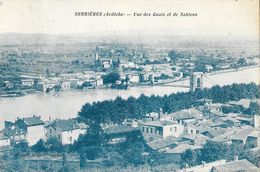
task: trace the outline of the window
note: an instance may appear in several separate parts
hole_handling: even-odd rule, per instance
[[[59,133],[58,136],[58,140],[62,139],[61,138]]]
[[[150,128],[150,133],[153,133],[153,128]]]
[[[174,131],[177,132],[177,127],[174,127]]]
[[[201,87],[201,82],[200,78],[197,78],[197,87]]]
[[[163,135],[162,130],[159,130],[159,135]]]
[[[144,134],[145,131],[145,127],[142,127],[142,131]]]
[[[196,130],[196,134],[199,134],[199,132],[200,131]]]
[[[146,128],[146,133],[149,133],[149,128]]]
[[[191,130],[192,135],[193,134],[193,130]]]
[[[52,132],[51,128],[50,130],[49,130],[51,134]]]
[[[69,140],[72,141],[72,137],[71,135]]]

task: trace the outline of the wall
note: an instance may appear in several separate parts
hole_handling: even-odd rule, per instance
[[[184,127],[180,124],[174,124],[172,125],[168,125],[163,127],[163,138],[168,137],[166,136],[170,136],[179,137],[184,131]]]
[[[0,148],[2,146],[6,146],[10,145],[10,139],[2,139],[4,140],[0,140]]]
[[[45,135],[44,125],[38,125],[36,126],[31,126],[27,128],[27,136],[26,138],[28,142],[28,145],[31,146],[35,144],[35,142],[36,144],[38,140],[43,139],[44,141]]]
[[[59,134],[61,139],[61,131],[58,130],[54,128],[50,125],[50,127],[49,125],[46,129],[46,140],[50,139],[51,138],[56,138],[60,141],[62,140],[58,138],[58,136]]]
[[[75,140],[77,140],[80,134],[82,134],[82,131],[80,129],[76,129],[76,130],[63,131],[61,135],[62,143],[63,144],[73,144]]]

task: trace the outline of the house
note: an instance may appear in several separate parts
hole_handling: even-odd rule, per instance
[[[185,134],[187,135],[183,135],[182,138],[183,141],[190,141],[188,142],[192,145],[197,145],[202,146],[207,142],[205,141],[209,138],[207,136],[200,134]]]
[[[34,86],[34,80],[32,79],[22,79],[21,82],[22,86],[26,87],[30,87]]]
[[[0,132],[0,147],[5,146],[9,146],[11,144],[10,141],[10,137],[3,132]]]
[[[214,69],[212,65],[205,65],[206,71],[209,72],[213,71],[213,69]]]
[[[215,109],[211,109],[213,110],[210,110],[209,115],[210,120],[212,118],[216,118],[225,117],[225,114],[222,112],[218,110]]]
[[[201,112],[198,110],[194,108],[190,108],[190,109],[183,110],[176,112],[170,114],[163,117],[163,119],[168,120],[176,121],[181,124],[183,124],[183,125],[188,123],[192,123],[198,120],[203,120],[204,118],[202,112]]]
[[[103,79],[101,78],[96,78],[95,81],[96,82],[95,85],[98,86],[103,85]]]
[[[180,144],[175,147],[174,148],[165,150],[165,153],[169,155],[171,155],[172,159],[172,162],[176,163],[180,163],[181,159],[182,152],[183,154],[186,150],[190,149],[191,150],[198,151],[203,148],[201,146],[186,144],[188,143],[182,143],[184,144]]]
[[[201,134],[206,136],[210,138],[218,137],[219,136],[225,133],[225,131],[226,133],[228,129],[222,128],[215,128],[213,129],[212,127],[211,129],[201,132]]]
[[[239,115],[235,118],[240,121],[240,124],[249,125],[253,126],[254,120],[252,117],[244,115]]]
[[[246,141],[246,143],[244,143],[248,146],[246,147],[252,148],[256,147],[260,147],[260,132],[258,130],[254,130],[249,134],[248,135]]]
[[[237,142],[235,143],[240,143],[245,144],[248,136],[255,130],[252,127],[248,126],[241,127],[241,126],[239,127],[234,127],[227,129],[227,132],[223,133],[223,134],[216,137],[212,138],[207,141],[211,142],[215,142],[222,143],[231,144]]]
[[[234,105],[238,106],[242,106],[244,108],[249,108],[250,104],[252,100],[248,99],[241,99],[238,101],[230,101],[229,104],[234,106]]]
[[[126,78],[128,78],[130,83],[139,83],[140,79],[140,74],[128,74],[127,73]]]
[[[66,91],[64,90],[69,90],[71,87],[71,83],[68,81],[63,81],[62,83],[61,81],[60,87],[61,85],[61,90]]]
[[[177,172],[212,172],[211,170],[213,166],[221,165],[222,164],[226,163],[226,160],[222,159],[224,160],[219,160],[212,162],[208,163],[204,163],[204,162],[200,165],[190,167],[178,170]]]
[[[258,168],[247,160],[245,159],[241,159],[243,160],[237,160],[229,162],[226,162],[226,160],[220,160],[208,163],[202,163],[201,165],[185,168],[177,171],[180,172],[243,172],[258,172]]]
[[[75,121],[76,120],[71,119],[65,120],[58,119],[50,122],[49,123],[49,124],[45,126],[46,130],[46,136],[47,140],[51,138],[55,138],[63,144],[73,144],[78,138],[80,134],[85,134],[86,132],[87,127],[85,124],[81,123],[80,124]]]
[[[240,143],[244,145],[246,144],[246,141],[249,141],[247,139],[249,136],[255,129],[251,128],[245,128],[241,129],[235,134],[231,137],[232,143]]]
[[[45,92],[53,88],[53,86],[54,88],[56,84],[52,82],[40,82],[36,84],[36,89],[37,91],[41,91]]]
[[[258,130],[260,130],[260,115],[254,115],[254,128]]]
[[[235,134],[236,134],[239,129],[236,127],[232,127],[234,128],[231,128],[226,132],[221,135],[218,136],[210,139],[206,141],[208,141],[208,142],[223,143],[230,144],[228,145],[232,144],[232,140],[231,137]]]
[[[258,160],[260,159],[260,147],[258,146],[259,147],[255,147],[251,149],[248,150],[250,151],[247,151],[248,157],[252,157],[250,158]],[[259,160],[257,165],[259,166],[260,165],[260,161]]]
[[[135,67],[135,63],[130,61],[126,61],[128,62],[120,62],[118,66],[120,69],[127,68],[134,68]]]
[[[13,89],[14,88],[14,84],[12,82],[8,81],[4,81],[4,88],[7,89]]]
[[[126,127],[127,126],[131,126],[129,127],[135,128],[139,127],[139,122],[140,121],[136,120],[127,119],[125,122]]]
[[[226,116],[218,118],[224,123],[221,125],[224,129],[225,128],[235,126],[239,126],[240,124],[240,122],[237,118],[237,117],[239,114],[230,113],[226,115]]]
[[[23,119],[18,118],[14,123],[7,121],[5,121],[5,128],[4,130],[5,134],[9,136],[11,140],[11,141],[18,142],[25,140],[27,141],[29,146],[31,146],[37,143],[38,140],[43,139],[44,141],[45,137],[44,123],[40,118],[40,117],[34,115],[33,117],[21,118]]]
[[[114,126],[109,126],[105,128],[104,129],[104,133],[106,134],[106,138],[110,144],[115,144],[125,141],[127,134],[132,133],[136,131],[141,131],[137,128],[133,128],[129,126],[123,125],[112,125]]]
[[[211,171],[222,172],[232,171],[233,172],[243,172],[241,171],[250,172],[259,172],[259,168],[257,167],[253,164],[247,160],[245,159],[241,159],[243,160],[237,160],[233,161],[218,165],[212,167]]]
[[[228,64],[219,64],[215,66],[217,67],[216,68],[220,70],[223,70],[231,68],[230,67],[230,65]]]
[[[158,120],[156,121],[150,121],[141,123],[141,131],[144,136],[161,138],[165,138],[169,136],[173,136],[176,137],[180,136],[183,132],[184,130],[184,126],[176,122],[170,121],[162,121]]]
[[[206,125],[204,125],[193,123],[195,124],[187,124],[185,128],[186,133],[189,134],[198,134],[203,132],[206,131],[210,130],[210,127]]]
[[[166,148],[172,148],[176,147],[179,143],[177,142],[177,138],[172,136],[171,136],[164,138],[155,140],[147,143],[151,149],[159,151]]]

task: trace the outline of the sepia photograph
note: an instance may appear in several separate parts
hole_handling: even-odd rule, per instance
[[[260,172],[260,41],[259,0],[95,0],[0,0],[0,172],[216,172]]]

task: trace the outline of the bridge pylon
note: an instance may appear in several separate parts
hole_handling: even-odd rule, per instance
[[[193,72],[192,74],[191,72],[190,79],[190,91],[195,91],[197,89],[203,89],[203,73],[201,72]]]

